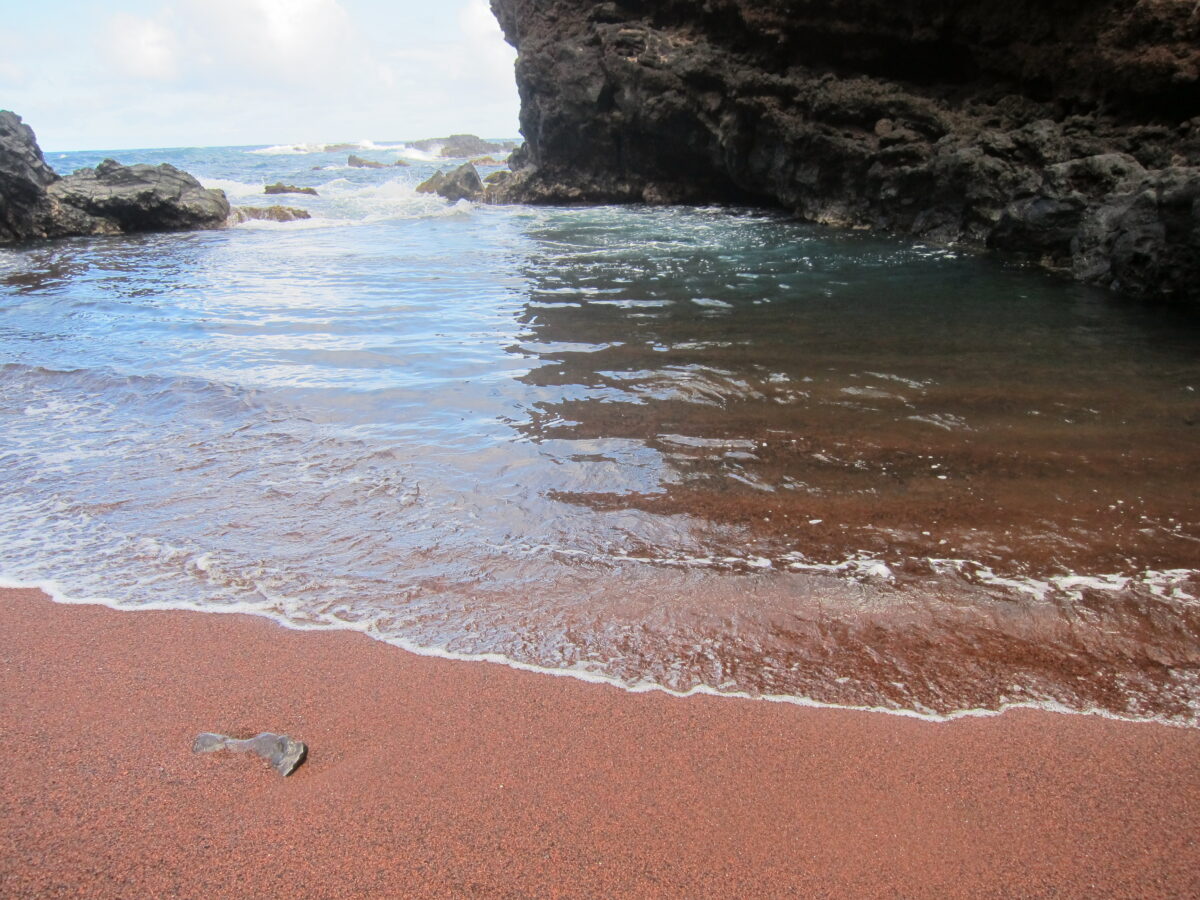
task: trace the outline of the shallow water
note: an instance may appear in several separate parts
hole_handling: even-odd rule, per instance
[[[257,611],[301,627],[352,627],[421,651],[478,655],[640,687],[713,690],[938,715],[1024,703],[1195,723],[1200,706],[1200,456],[1200,328],[1183,312],[1146,307],[967,254],[806,226],[777,215],[737,210],[477,207],[413,193],[434,167],[409,153],[410,169],[346,169],[343,154],[221,148],[120,154],[122,161],[174,161],[245,205],[279,202],[311,209],[314,219],[286,224],[256,222],[219,232],[63,241],[0,251],[0,576],[23,581],[55,580],[65,594],[117,603]],[[317,187],[321,196],[262,197],[261,184],[278,180]],[[63,171],[98,162],[100,154],[68,154],[48,160]],[[386,162],[406,155],[395,147],[362,152]]]

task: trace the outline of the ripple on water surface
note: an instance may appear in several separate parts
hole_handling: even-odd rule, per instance
[[[813,229],[775,216],[723,210],[454,208],[411,192],[423,169],[353,172],[311,204],[323,224],[36,245],[0,253],[0,459],[7,481],[0,503],[0,574],[23,580],[55,579],[72,596],[265,613],[302,627],[353,627],[413,648],[503,659],[641,687],[717,690],[939,715],[1026,702],[1194,723],[1199,700],[1198,334],[1186,317],[951,252]],[[280,172],[280,161],[305,157],[227,151],[207,155],[208,177],[251,187],[259,170],[298,179],[312,167]]]

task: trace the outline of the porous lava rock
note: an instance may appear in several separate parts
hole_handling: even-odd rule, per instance
[[[81,169],[62,178],[47,165],[32,130],[10,111],[0,112],[0,242],[79,235],[117,234],[131,232],[215,228],[224,225],[231,209],[222,191],[205,189],[194,177],[168,164],[125,166],[109,158],[94,168]]]
[[[574,0],[491,0],[507,39],[519,52],[516,68],[524,143],[509,161],[515,172],[497,198],[525,202],[738,203],[784,207],[813,222],[903,233],[931,241],[990,247],[1100,285],[1144,297],[1200,298],[1200,7],[1190,0],[1117,0],[946,4],[937,0],[731,0],[581,3]]]

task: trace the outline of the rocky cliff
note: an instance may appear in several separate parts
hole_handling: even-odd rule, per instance
[[[1200,5],[1192,0],[1016,0],[1001,4],[972,0],[727,0],[581,3],[574,0],[491,0],[506,37],[519,51],[516,70],[525,148],[517,152],[508,197],[533,202],[734,202],[782,206],[818,223],[889,230],[928,240],[997,248],[1087,281],[1142,296],[1200,299]]]
[[[204,189],[194,177],[169,165],[123,165],[108,159],[93,169],[81,169],[63,179],[46,164],[32,130],[13,112],[0,111],[0,243],[75,235],[121,234],[129,232],[213,228],[223,226],[231,211],[222,191]]]

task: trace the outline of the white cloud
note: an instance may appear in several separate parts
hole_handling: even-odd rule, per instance
[[[0,85],[12,86],[25,84],[28,79],[28,73],[25,68],[14,62],[6,60],[0,60]]]
[[[118,12],[109,19],[103,37],[103,48],[110,61],[118,71],[135,78],[166,80],[175,77],[177,73],[176,65],[177,49],[175,36],[170,28],[152,20]]]
[[[0,85],[15,66],[27,71],[29,84],[7,88],[7,100],[46,136],[46,146],[57,148],[105,148],[250,143],[329,142],[354,139],[400,140],[471,130],[494,138],[516,135],[517,101],[512,66],[515,52],[505,44],[486,0],[453,0],[431,5],[428,0],[110,0],[91,18],[71,19],[67,36],[49,15],[38,29],[16,44],[29,52],[0,61]]]
[[[458,21],[464,40],[464,59],[470,61],[469,71],[477,71],[488,78],[499,78],[512,82],[516,51],[504,41],[503,33],[486,0],[471,0],[459,10]]]
[[[369,61],[364,42],[339,0],[187,0],[178,12],[186,21],[190,38],[186,49],[192,65],[241,68],[279,82],[305,82],[347,69],[355,70]]]

